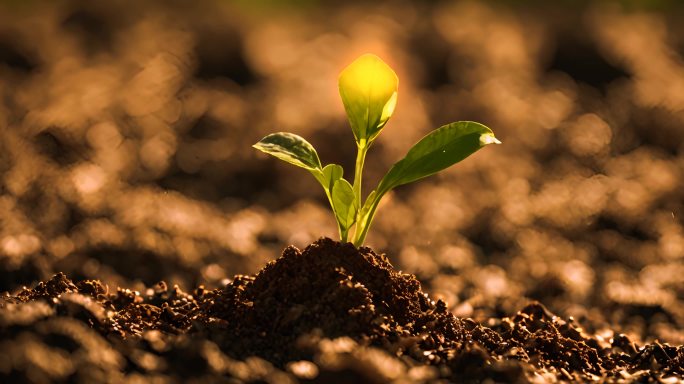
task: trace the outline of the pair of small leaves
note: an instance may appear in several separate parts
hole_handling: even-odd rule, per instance
[[[336,218],[341,237],[346,242],[348,231],[355,222],[358,205],[355,200],[351,184],[347,180],[343,178],[343,169],[340,165],[334,164],[329,164],[319,172],[312,172],[316,178],[326,191],[326,193]],[[311,145],[303,139],[306,144]]]
[[[252,147],[274,156],[282,160],[310,171],[319,182],[325,191],[336,217],[341,237],[346,240],[349,229],[355,223],[358,204],[355,200],[351,184],[343,178],[343,169],[340,165],[332,164],[322,167],[319,157],[314,147],[303,138],[295,134],[283,132],[278,132],[266,136]]]
[[[434,174],[462,160],[488,144],[500,143],[489,128],[481,124],[467,121],[448,124],[433,131],[424,137],[411,148],[405,157],[396,163],[383,178],[377,188],[369,195],[358,216],[361,228],[360,235],[355,241],[359,246],[364,240],[378,204],[382,196],[394,188]],[[310,170],[326,191],[336,217],[343,240],[345,240],[349,229],[355,222],[360,204],[355,197],[350,184],[343,177],[343,171],[341,166],[334,164],[321,168],[318,156],[312,145],[299,136],[289,133],[275,133],[267,136],[253,147],[283,160]]]

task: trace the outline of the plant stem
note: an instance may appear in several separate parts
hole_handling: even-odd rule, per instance
[[[338,229],[342,243],[346,243],[348,240],[348,230],[342,230],[341,225],[340,227],[338,223]]]
[[[353,243],[356,247],[360,247],[364,242],[371,224],[377,208],[381,199],[385,192],[380,191],[373,196],[369,196],[370,201],[365,202],[371,204],[367,213],[362,217],[358,217],[356,225],[356,230],[353,239]]]
[[[354,178],[353,189],[356,198],[359,203],[361,200],[361,192],[362,176],[363,168],[368,147],[367,146],[365,140],[361,140],[358,144]]]
[[[360,212],[363,205],[362,196],[362,174],[368,147],[366,139],[361,139],[357,144],[357,156],[356,161],[353,188],[354,195],[359,207],[358,211],[356,213],[355,238],[361,229],[359,228]]]

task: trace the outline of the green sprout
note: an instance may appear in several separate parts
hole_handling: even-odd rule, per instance
[[[336,164],[322,165],[317,152],[311,144],[296,134],[281,132],[269,134],[252,147],[287,162],[309,170],[322,186],[327,196],[337,222],[341,241],[347,242],[353,227],[354,231],[351,241],[357,247],[363,244],[381,198],[395,187],[406,184],[436,173],[464,159],[486,145],[500,143],[491,130],[480,123],[465,121],[451,123],[434,130],[417,142],[400,161],[394,164],[382,179],[376,189],[371,192],[363,203],[361,182],[366,153],[393,113],[397,102],[398,79],[394,71],[377,56],[365,53],[342,71],[339,77],[339,90],[357,145],[357,154],[353,185],[343,177],[343,168]]]

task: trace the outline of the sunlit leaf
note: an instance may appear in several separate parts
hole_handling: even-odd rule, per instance
[[[357,142],[363,140],[372,141],[379,133],[393,113],[397,102],[398,78],[393,70],[377,56],[370,54],[365,54],[357,59],[342,71],[339,78],[339,91],[354,134]]]
[[[332,193],[332,189],[334,185],[335,181],[336,181],[343,177],[343,170],[342,166],[335,164],[328,164],[323,168],[322,172],[322,176],[324,181],[321,184]]]
[[[342,178],[335,181],[332,191],[332,200],[335,214],[342,231],[346,234],[349,229],[354,223],[356,219],[356,215],[358,208],[358,203],[355,198],[352,186],[347,180]]]
[[[307,141],[301,137],[295,134],[283,132],[269,134],[257,143],[252,146],[263,152],[267,153],[287,162],[309,170],[317,170],[321,171],[321,164],[317,153],[313,146]]]
[[[321,170],[316,169],[310,171],[313,175],[319,182],[323,188],[330,202],[332,208],[334,209],[332,199],[332,191],[335,181],[343,177],[343,170],[342,166],[335,164],[328,164]]]
[[[455,122],[436,129],[423,138],[411,148],[405,157],[394,165],[381,181],[377,191],[382,194],[397,186],[412,182],[438,172],[464,159],[478,150],[489,144],[499,144],[500,142],[489,128],[476,122]]]
[[[334,204],[332,198],[332,193],[335,182],[343,177],[343,170],[342,166],[335,164],[328,164],[321,170],[312,170],[311,172],[314,176],[319,182],[323,188],[329,200],[332,209],[334,210]]]

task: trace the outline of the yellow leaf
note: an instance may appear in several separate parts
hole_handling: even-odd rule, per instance
[[[383,61],[377,56],[370,54],[363,54],[342,71],[339,77],[339,91],[354,134],[357,142],[363,141],[369,143],[378,135],[393,113],[397,102],[398,79],[394,71]]]

